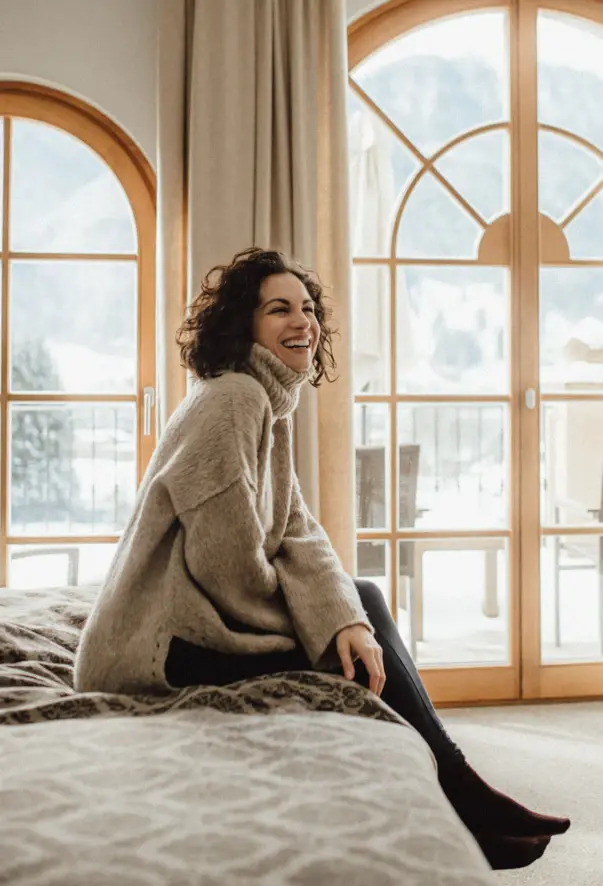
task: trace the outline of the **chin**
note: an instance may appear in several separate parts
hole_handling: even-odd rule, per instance
[[[309,370],[311,365],[311,360],[304,356],[303,359],[300,357],[292,359],[290,358],[284,361],[288,367],[293,369],[299,372],[304,372]]]

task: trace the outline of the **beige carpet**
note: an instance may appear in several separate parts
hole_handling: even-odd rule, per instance
[[[603,702],[444,710],[439,712],[448,730],[472,764],[491,784],[537,811],[571,818],[572,826],[565,836],[554,837],[544,857],[533,865],[520,871],[496,873],[496,880],[503,884],[529,884],[533,886],[603,886]]]

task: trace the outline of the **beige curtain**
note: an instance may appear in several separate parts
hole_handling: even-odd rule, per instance
[[[333,384],[324,383],[318,393],[307,385],[296,416],[295,449],[296,465],[305,500],[327,530],[348,572],[354,569],[354,519],[351,356],[350,277],[346,111],[347,58],[345,1],[341,0],[200,0],[181,5],[178,17],[173,14],[179,3],[160,2],[159,67],[159,171],[171,177],[169,186],[160,185],[160,212],[173,220],[163,222],[163,234],[173,245],[161,248],[163,294],[159,320],[168,342],[162,357],[166,417],[181,395],[175,361],[168,356],[178,292],[178,241],[176,177],[185,182],[188,208],[186,251],[188,255],[186,290],[193,295],[203,274],[216,263],[229,261],[235,252],[252,244],[280,248],[317,270],[328,291],[339,334],[335,344],[339,379]],[[182,136],[179,150],[162,130],[171,124]],[[168,158],[177,151],[183,171],[177,171]],[[187,107],[184,121],[177,116]]]
[[[156,269],[157,387],[158,391],[156,412],[158,432],[164,428],[168,418],[186,393],[186,377],[181,367],[175,336],[182,319],[186,298],[186,166],[188,102],[187,0],[157,0],[157,153],[157,265]]]

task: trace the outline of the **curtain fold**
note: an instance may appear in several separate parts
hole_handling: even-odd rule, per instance
[[[186,271],[186,169],[185,154],[187,141],[188,113],[187,86],[187,18],[190,11],[187,7],[187,0],[173,0],[169,4],[157,0],[158,31],[157,42],[157,243],[156,253],[157,403],[156,414],[159,433],[186,392],[186,378],[175,342],[176,331],[181,322],[186,301],[185,275]]]
[[[215,264],[228,262],[237,251],[252,245],[282,249],[316,270],[325,285],[339,335],[335,341],[338,380],[333,384],[323,383],[318,392],[305,385],[295,421],[295,458],[302,491],[311,510],[323,524],[349,573],[354,569],[354,519],[351,357],[350,257],[348,220],[347,53],[345,0],[180,0],[159,4],[159,129],[158,138],[160,189],[159,236],[168,240],[161,247],[161,289],[159,329],[163,330],[160,388],[165,394],[161,420],[167,419],[182,392],[182,371],[177,371],[171,342],[175,315],[181,316],[183,289],[191,299],[203,275]],[[178,240],[178,199],[187,210],[186,237]],[[188,256],[186,280],[177,259],[178,245]]]

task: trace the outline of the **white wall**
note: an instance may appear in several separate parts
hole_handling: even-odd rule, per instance
[[[381,5],[384,0],[346,0],[348,23],[358,18],[374,7]]]
[[[41,83],[66,91],[96,106],[119,124],[135,140],[155,169],[156,152],[156,3],[170,0],[0,0],[0,79],[24,79]],[[383,0],[347,0],[348,21],[352,21],[379,4]]]
[[[156,156],[156,0],[0,0],[0,78],[30,80],[63,90],[96,106],[121,126],[136,142],[154,167]]]

